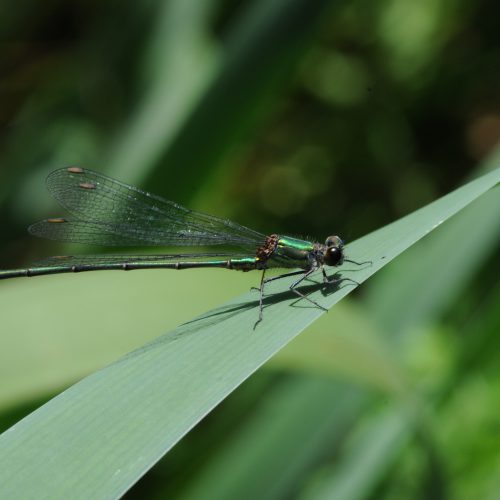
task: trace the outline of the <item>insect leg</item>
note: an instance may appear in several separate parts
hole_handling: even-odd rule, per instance
[[[254,329],[256,328],[257,324],[261,322],[263,318],[263,297],[264,293],[265,277],[265,273],[266,269],[264,269],[262,273],[261,281],[259,290],[260,294],[259,299],[259,318],[255,324]]]
[[[263,283],[266,284],[273,281],[283,278],[297,275],[301,275],[305,273],[302,269],[298,271],[290,272],[266,279],[263,280]],[[252,290],[260,291],[262,287],[251,287],[251,291]]]
[[[302,276],[290,286],[290,290],[292,291],[300,297],[306,300],[321,309],[325,311],[327,311],[327,309],[315,301],[311,299],[305,294],[301,293],[298,289],[297,291],[296,287],[317,269],[313,268],[309,270],[305,272],[304,272]]]
[[[298,270],[300,271],[296,271],[283,274],[270,278],[269,278],[264,281],[266,284],[272,281],[274,281],[283,278],[298,275],[302,275],[304,274],[304,270]]]
[[[265,268],[261,278],[260,288],[252,287],[252,290],[256,290],[260,292],[259,303],[259,320],[254,324],[254,330],[258,324],[262,321],[263,317],[263,306],[264,288],[267,283],[283,278],[298,275],[304,275],[304,270],[290,272],[266,279],[265,278]]]

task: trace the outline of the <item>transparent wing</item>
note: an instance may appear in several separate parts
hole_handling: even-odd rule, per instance
[[[161,226],[153,230],[152,227],[143,227],[138,224],[126,223],[109,223],[97,221],[83,221],[67,219],[47,219],[32,224],[28,229],[31,234],[52,240],[103,246],[184,246],[207,245],[219,245],[223,244],[251,248],[254,254],[255,244],[229,236],[225,238],[212,234],[208,235],[203,231],[196,232],[188,227],[173,233],[169,227]]]
[[[33,224],[29,229],[32,234],[51,239],[101,245],[151,245],[174,246],[205,245],[228,245],[242,247],[254,247],[264,242],[264,235],[226,219],[219,218],[190,210],[180,205],[90,170],[74,167],[55,170],[47,177],[47,186],[51,194],[63,207],[76,216],[78,220],[50,219]]]

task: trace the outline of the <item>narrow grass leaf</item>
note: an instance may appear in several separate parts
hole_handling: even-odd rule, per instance
[[[267,360],[323,313],[296,300],[287,290],[290,281],[283,280],[274,287],[275,293],[266,301],[265,320],[255,332],[252,328],[257,312],[257,301],[254,294],[248,294],[185,324],[86,378],[41,407],[0,436],[0,497],[47,498],[114,498],[124,493],[185,434],[216,405]],[[404,218],[358,240],[347,248],[350,258],[373,261],[373,265],[341,273],[362,282],[402,252],[500,181],[500,169],[476,180]],[[331,307],[355,287],[343,286],[329,293],[318,285],[311,296],[327,307]]]
[[[349,427],[366,399],[365,393],[357,388],[332,382],[331,378],[312,376],[295,376],[274,387],[247,421],[243,429],[230,439],[207,464],[200,475],[178,497],[183,500],[194,500],[202,498],[215,498],[219,500],[239,498],[250,498],[269,499],[290,497],[300,486],[303,477],[308,476],[324,453],[324,443],[338,441]]]

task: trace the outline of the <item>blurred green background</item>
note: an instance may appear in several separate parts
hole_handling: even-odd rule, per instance
[[[500,135],[500,52],[497,4],[489,0],[366,1],[246,0],[93,1],[21,0],[0,3],[0,209],[1,213],[0,268],[20,267],[43,256],[80,250],[29,237],[24,229],[37,218],[65,215],[49,197],[42,182],[50,170],[71,164],[92,168],[200,210],[230,218],[265,233],[278,232],[322,240],[337,233],[349,242],[436,199],[495,163],[495,147]],[[498,194],[477,203],[438,230],[332,310],[215,410],[126,495],[130,498],[500,498],[500,373],[498,360],[500,319]],[[103,273],[0,282],[0,431],[8,427],[68,385],[133,348],[256,284],[258,275],[215,271]]]

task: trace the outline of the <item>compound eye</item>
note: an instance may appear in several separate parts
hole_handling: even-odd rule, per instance
[[[329,236],[326,240],[325,245],[328,247],[339,247],[339,248],[343,246],[343,242],[339,236],[334,236],[336,235],[332,236]]]
[[[336,246],[330,246],[326,251],[324,257],[324,263],[330,266],[336,266],[342,263],[343,257],[343,256],[342,252],[340,248]]]

